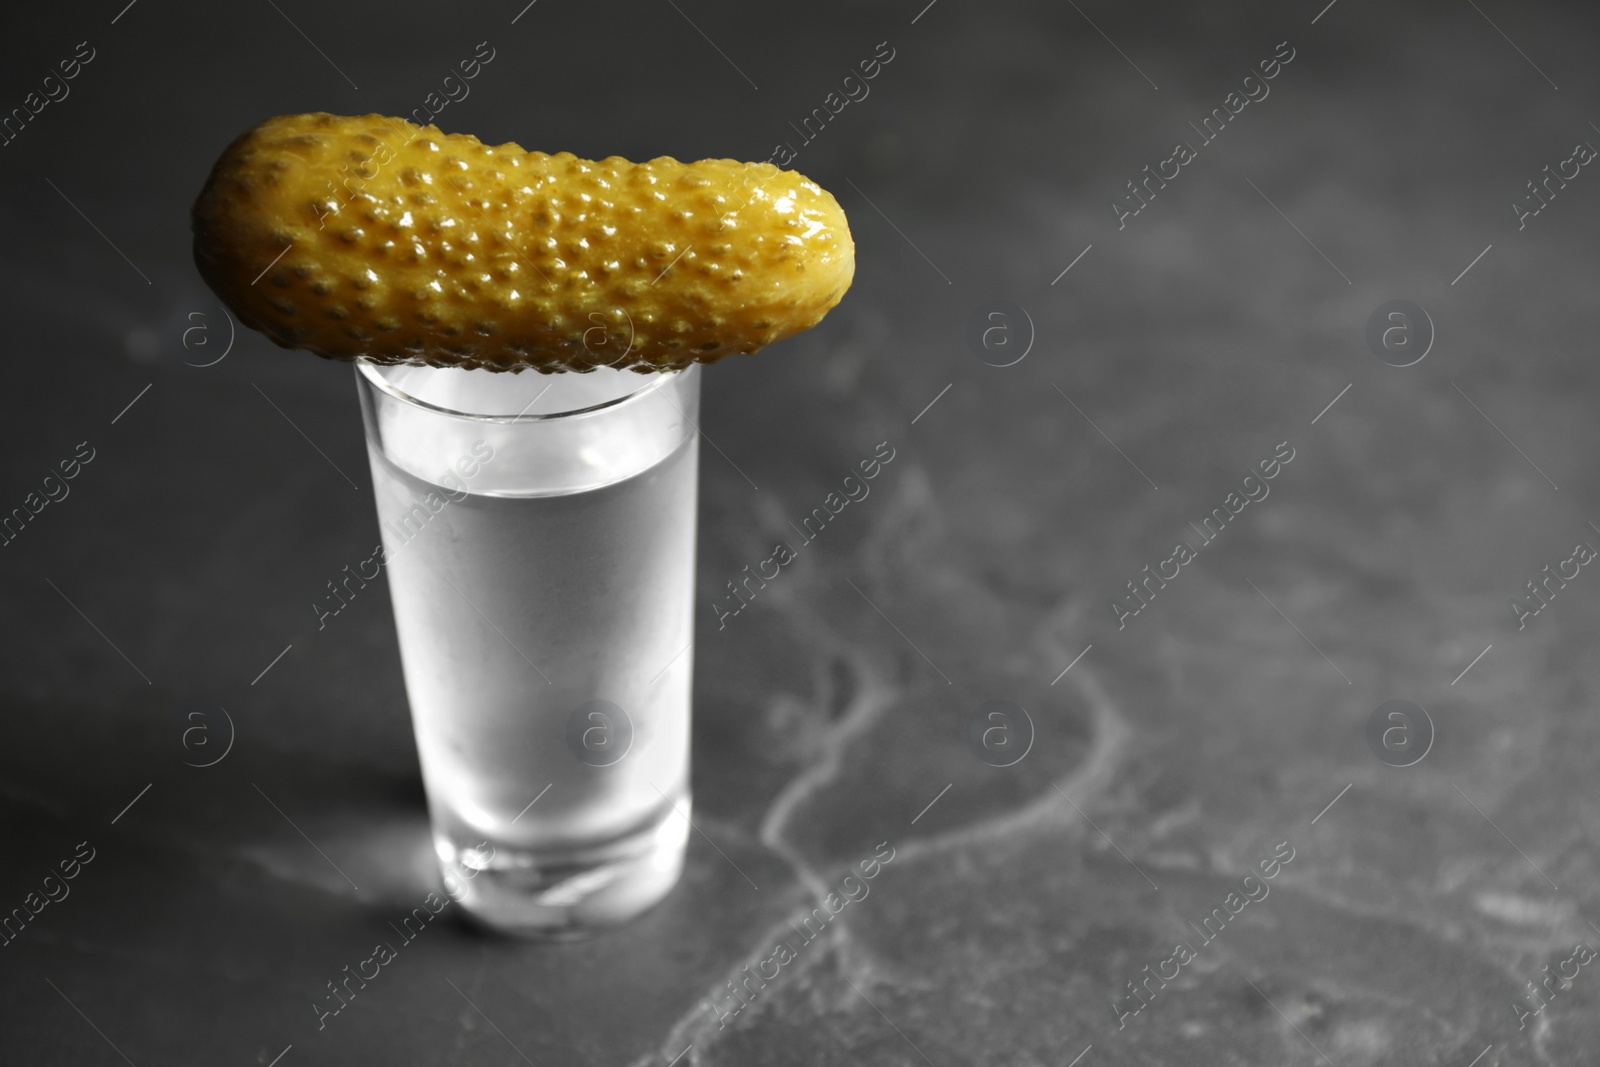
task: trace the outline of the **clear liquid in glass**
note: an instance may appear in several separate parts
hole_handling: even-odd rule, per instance
[[[400,403],[382,389],[369,388],[369,453],[405,679],[438,851],[451,895],[490,925],[557,933],[620,921],[655,902],[677,879],[687,830],[692,619],[698,448],[692,408],[699,401],[695,369],[660,383],[616,372],[547,376],[364,367],[404,394],[456,412],[488,409],[488,419],[460,419],[413,405],[385,412]],[[577,410],[623,389],[634,392],[593,411]]]

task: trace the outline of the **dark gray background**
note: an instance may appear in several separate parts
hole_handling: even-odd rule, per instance
[[[110,2],[8,11],[0,41],[0,109],[12,108],[84,39],[98,55],[0,156],[0,291],[9,328],[0,511],[10,511],[84,440],[96,458],[0,555],[6,611],[0,765],[0,912],[16,907],[84,839],[97,857],[0,955],[0,1061],[90,1064],[668,1064],[1004,1064],[1583,1065],[1600,1061],[1600,972],[1587,966],[1519,1031],[1529,983],[1600,938],[1594,640],[1600,580],[1587,568],[1519,632],[1511,600],[1598,524],[1594,257],[1600,177],[1587,168],[1520,232],[1510,204],[1582,139],[1599,146],[1595,11],[1549,0],[1244,5],[891,3],[764,6],[684,0],[607,4],[446,4]],[[580,945],[523,945],[436,923],[321,1033],[311,1004],[435,884],[386,591],[374,586],[318,633],[310,603],[378,541],[351,371],[244,335],[218,365],[227,326],[189,262],[187,207],[226,142],[270,113],[410,111],[485,39],[497,57],[440,119],[446,129],[583,155],[761,158],[885,39],[896,57],[793,163],[837,194],[851,218],[860,261],[854,290],[817,330],[706,373],[694,752],[697,817],[686,878],[665,904],[631,927]],[[897,850],[884,874],[724,1029],[706,1005],[882,840]],[[883,440],[897,459],[759,600],[717,633],[712,602]],[[1296,452],[1270,489],[1120,632],[1110,603],[1283,440]],[[1169,187],[1119,232],[1110,204],[1285,39],[1297,57]],[[1272,885],[1120,1030],[1113,1006],[1282,842],[1296,853]],[[1427,309],[1438,339],[1419,365],[1387,366],[1365,344],[1370,312],[1401,297]],[[990,699],[1026,707],[1038,735],[1025,760],[996,769],[967,748],[968,717]],[[1368,716],[1391,698],[1425,707],[1437,736],[1422,762],[1397,768],[1367,745]],[[966,345],[968,318],[990,300],[1023,307],[1037,336],[1025,360],[995,369]],[[238,731],[226,760],[185,767],[176,714],[225,707]],[[195,323],[209,324],[209,348],[183,346]]]

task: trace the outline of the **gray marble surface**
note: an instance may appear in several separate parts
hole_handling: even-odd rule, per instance
[[[7,618],[0,745],[0,908],[22,907],[64,861],[77,877],[0,951],[0,1061],[87,1064],[620,1064],[1395,1065],[1580,1067],[1600,1061],[1600,911],[1594,645],[1600,586],[1573,546],[1600,543],[1594,353],[1598,175],[1569,160],[1578,141],[1599,146],[1595,12],[1573,3],[1006,5],[565,4],[206,5],[116,1],[7,13],[0,103],[18,106],[85,39],[94,58],[0,153],[0,287],[11,332],[0,508],[17,507],[86,441],[75,479],[0,550]],[[226,323],[188,261],[187,207],[217,151],[266,114],[305,110],[408,112],[484,39],[497,53],[445,127],[585,155],[767,158],[784,138],[851,214],[860,263],[855,289],[818,330],[706,373],[694,751],[697,824],[682,885],[637,924],[583,944],[533,945],[475,934],[446,912],[320,1032],[312,1003],[436,885],[386,590],[372,587],[320,632],[309,603],[377,534],[350,370],[239,335],[225,359]],[[861,500],[720,633],[712,606],[721,589],[884,440],[897,456]],[[1368,349],[1368,317],[1401,297],[1424,307],[1437,336],[1422,362],[1396,368]],[[1026,708],[1036,736],[1020,763],[991,767],[966,741],[975,711],[995,699]],[[1426,708],[1434,740],[1413,766],[1367,741],[1369,718],[1389,699]],[[807,145],[790,129],[884,40],[895,58]],[[1285,42],[1294,58],[1207,144],[1196,126]],[[1022,361],[994,367],[968,342],[969,323],[1000,300],[1024,310],[1006,322]],[[184,712],[223,707],[233,746],[210,768],[178,743]],[[1120,230],[1114,201],[1183,139],[1195,154]],[[795,930],[862,859],[894,856],[817,937]],[[1134,616],[1110,606],[1147,565],[1179,572]],[[1164,563],[1215,507],[1240,512],[1187,563]],[[729,988],[783,943],[794,955],[738,1009]],[[1569,575],[1535,616],[1527,585],[1548,566]],[[1532,215],[1544,166],[1580,170]],[[1269,483],[1244,478],[1280,446],[1294,455]]]

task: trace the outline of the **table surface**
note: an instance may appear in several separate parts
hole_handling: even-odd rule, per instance
[[[1600,581],[1583,562],[1600,540],[1594,355],[1597,178],[1573,146],[1600,144],[1593,8],[1495,3],[1178,5],[897,3],[760,8],[699,0],[653,5],[202,5],[118,2],[8,14],[0,103],[18,105],[63,58],[93,57],[0,153],[0,277],[13,336],[0,507],[20,506],[62,459],[93,456],[0,555],[8,615],[0,753],[0,909],[38,904],[47,875],[78,854],[77,877],[0,951],[0,1060],[89,1064],[1082,1064],[1584,1065],[1600,1061],[1600,884],[1594,700]],[[683,882],[636,924],[590,941],[545,946],[486,937],[444,915],[320,1031],[314,1004],[436,885],[387,592],[376,584],[320,630],[310,605],[378,536],[351,371],[230,330],[188,258],[187,204],[228,139],[273,112],[409,112],[485,40],[495,57],[441,124],[578,155],[768,158],[781,140],[850,213],[860,261],[853,292],[817,330],[706,373],[695,662],[695,826]],[[719,631],[717,596],[885,441],[896,458],[757,599]],[[808,142],[796,129],[878,51],[893,59]],[[1428,350],[1413,366],[1367,340],[1397,298],[1420,305],[1390,341]],[[179,736],[198,708],[219,761],[202,768]],[[856,898],[810,940],[795,925],[851,885]],[[990,701],[1008,701],[1011,733],[968,744]],[[781,941],[793,956],[738,1001],[727,983],[766,970]],[[869,883],[843,880],[875,851],[892,857]]]

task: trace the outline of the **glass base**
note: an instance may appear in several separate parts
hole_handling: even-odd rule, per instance
[[[579,938],[625,922],[654,906],[670,892],[680,876],[688,836],[690,799],[681,798],[682,814],[667,806],[658,821],[628,835],[579,850],[531,852],[477,840],[467,845],[436,833],[435,844],[448,894],[473,919],[498,932],[537,938]]]

